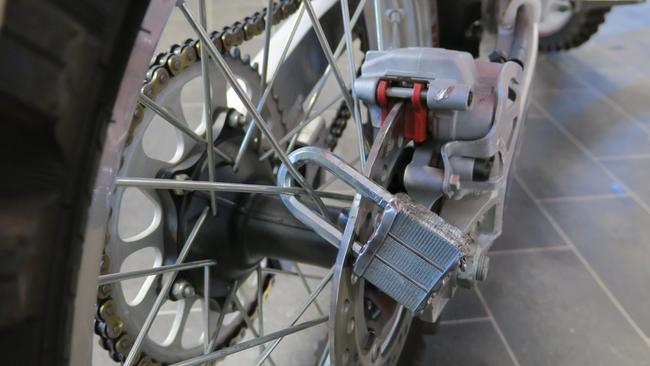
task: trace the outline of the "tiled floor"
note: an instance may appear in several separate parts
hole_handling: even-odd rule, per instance
[[[499,366],[650,365],[650,205],[650,30],[650,4],[615,8],[596,37],[584,46],[569,52],[541,56],[533,93],[534,97],[509,192],[503,236],[492,247],[490,276],[487,281],[474,290],[460,290],[444,312],[438,332],[427,336],[419,365],[462,366]],[[326,329],[322,328],[307,337],[294,338],[282,345],[288,350],[301,350],[279,364],[304,365],[315,361],[319,339],[324,339]],[[212,9],[210,23],[217,24],[232,11],[248,14],[263,1],[225,4],[226,8]],[[191,29],[178,17],[173,19],[160,44],[168,45],[191,35]],[[304,296],[300,283],[284,283],[285,292],[273,291],[271,295],[284,302]],[[102,350],[95,354],[97,364],[110,365]],[[290,308],[286,304],[277,311],[288,315]]]
[[[449,304],[437,334],[427,336],[428,354],[420,361],[425,365],[650,365],[650,211],[650,4],[614,9],[597,36],[584,46],[569,52],[542,56],[537,72],[533,103],[527,123],[508,198],[503,236],[493,245],[489,279],[474,291],[462,293]]]

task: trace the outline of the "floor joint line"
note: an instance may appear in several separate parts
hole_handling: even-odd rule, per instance
[[[489,251],[487,256],[500,256],[505,255],[524,254],[545,252],[558,251],[568,251],[572,249],[566,245],[559,245],[557,246],[535,247],[529,248],[513,249],[501,250]]]
[[[577,202],[586,202],[600,200],[610,199],[629,198],[629,195],[625,193],[612,193],[610,194],[596,194],[592,195],[570,196],[557,197],[541,198],[537,199],[538,202],[545,203],[554,203]]]
[[[594,280],[599,288],[603,291],[610,301],[633,329],[645,343],[648,348],[650,348],[650,340],[615,296],[600,277],[595,270],[578,249],[570,238],[548,211],[545,207],[536,200],[532,192],[526,183],[515,173],[514,178],[520,185],[524,191],[535,203],[538,208],[560,236],[566,243]]]
[[[483,317],[462,318],[460,319],[440,320],[439,324],[442,325],[458,325],[471,323],[490,322],[492,321],[489,317],[485,316]]]
[[[496,320],[493,315],[491,310],[477,285],[474,288],[475,292],[488,316],[487,316],[493,326],[506,350],[510,358],[515,366],[521,366],[517,358],[507,340]]]

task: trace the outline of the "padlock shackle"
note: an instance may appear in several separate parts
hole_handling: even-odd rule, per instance
[[[308,162],[313,163],[329,171],[350,186],[358,193],[374,202],[383,209],[388,207],[393,197],[381,187],[366,177],[328,150],[310,146],[297,149],[289,155],[289,160],[298,169]],[[307,226],[313,229],[316,233],[336,247],[340,244],[342,233],[322,217],[307,207],[294,196],[282,195],[281,200],[293,215]],[[292,187],[292,179],[287,170],[283,163],[278,170],[276,185],[283,187]]]

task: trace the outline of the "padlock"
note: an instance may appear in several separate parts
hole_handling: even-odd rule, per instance
[[[361,248],[357,254],[353,269],[355,274],[362,277],[412,312],[417,313],[423,309],[432,295],[442,284],[446,275],[456,268],[461,267],[465,257],[470,252],[471,238],[460,230],[423,206],[413,201],[405,194],[393,195],[369,179],[327,150],[315,147],[305,147],[295,151],[289,155],[289,159],[297,168],[308,162],[328,170],[382,210],[376,228],[366,243],[354,245]],[[283,195],[282,200],[292,214],[330,243],[338,247],[343,235],[338,229],[307,207],[294,196]],[[292,179],[287,173],[287,168],[283,164],[278,170],[277,181],[278,186],[288,187],[292,186]]]

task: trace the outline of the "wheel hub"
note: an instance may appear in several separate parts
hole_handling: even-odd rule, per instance
[[[246,193],[219,192],[215,193],[218,204],[217,214],[208,216],[187,257],[188,261],[212,259],[219,263],[210,272],[210,297],[224,300],[229,291],[230,285],[233,281],[242,281],[252,273],[264,257],[249,250],[248,246],[242,244],[250,241],[249,225],[254,208],[258,206],[264,197]],[[220,159],[216,160],[215,175],[219,177],[219,182],[267,185],[273,182],[272,165],[267,161],[260,161],[257,153],[249,148],[243,156],[241,167],[235,172],[231,165]],[[197,218],[209,202],[210,196],[203,192],[191,192],[180,196],[172,194],[171,205],[167,210],[170,216],[177,216],[179,243],[183,243],[193,228]],[[163,178],[174,176],[185,175],[193,180],[208,181],[208,171],[204,153],[198,158],[189,158],[195,162],[181,162],[178,166],[190,166],[186,170],[162,171]],[[235,154],[243,137],[243,132],[226,129],[222,134],[222,139],[215,144],[219,149],[229,155]],[[198,288],[198,293],[203,294],[203,273],[200,269],[179,274],[179,278],[185,278]],[[174,255],[167,258],[168,263],[176,260]],[[176,222],[169,220],[171,226],[175,226]],[[173,253],[178,253],[181,248],[177,247]]]

